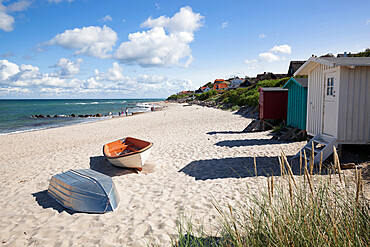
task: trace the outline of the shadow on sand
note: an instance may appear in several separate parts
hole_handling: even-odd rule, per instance
[[[190,163],[179,171],[193,177],[197,180],[217,179],[228,178],[240,178],[251,177],[256,176],[255,172],[254,163],[254,157],[239,157],[235,158],[231,158],[215,159],[194,161]],[[272,174],[275,176],[280,176],[280,166],[277,157],[256,157],[257,171],[257,176],[271,176]],[[301,175],[299,165],[293,165],[292,170],[294,175]]]
[[[132,174],[138,174],[139,172],[135,169],[119,167],[117,167],[109,163],[109,161],[103,156],[93,156],[95,157],[90,157],[90,169],[91,169],[109,176],[111,177]],[[156,165],[147,161],[144,166],[141,172],[141,173],[146,174],[153,172],[155,166]]]
[[[112,177],[116,176],[120,176],[130,174],[137,174],[138,172],[136,169],[122,168],[114,166],[111,164],[109,162],[104,156],[93,156],[95,157],[90,157],[90,169],[91,169],[109,176]]]
[[[221,141],[215,144],[216,146],[227,147],[233,147],[246,146],[263,145],[280,144],[284,143],[288,143],[290,142],[285,142],[269,139],[246,139],[244,140],[237,140]]]
[[[242,134],[244,133],[245,135],[245,132],[239,131],[213,131],[211,132],[207,132],[208,135],[223,134]]]
[[[64,211],[71,215],[77,213],[76,211],[70,210],[66,208],[65,208],[60,204],[53,198],[49,195],[48,196],[47,190],[42,191],[38,192],[32,194],[33,198],[34,196],[36,201],[43,209],[51,208],[57,211],[60,213]]]

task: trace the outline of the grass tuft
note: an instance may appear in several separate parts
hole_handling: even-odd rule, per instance
[[[293,175],[289,164],[283,150],[280,159],[281,176],[277,177],[272,176],[267,178],[267,188],[259,190],[260,194],[245,193],[246,201],[233,208],[226,202],[224,207],[214,201],[213,205],[219,214],[219,228],[212,234],[203,232],[203,228],[196,232],[191,221],[187,221],[186,227],[180,227],[178,232],[179,236],[172,246],[369,246],[370,240],[370,220],[369,216],[370,206],[369,202],[363,195],[363,184],[361,172],[356,169],[354,181],[349,181],[344,177],[340,168],[338,156],[334,148],[334,170],[329,172],[329,176],[314,175],[311,167],[307,167],[307,158],[304,165],[300,159],[300,166],[304,166],[304,179]],[[322,165],[320,161],[320,173]]]

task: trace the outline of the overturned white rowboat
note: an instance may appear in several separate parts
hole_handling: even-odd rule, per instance
[[[75,211],[93,213],[103,213],[115,210],[118,206],[120,200],[116,189],[111,177],[100,173],[90,169],[80,169],[76,170],[70,170],[66,172],[52,176],[49,185],[48,194],[63,206],[67,208]]]

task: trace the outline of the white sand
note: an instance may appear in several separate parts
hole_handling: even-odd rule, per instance
[[[23,246],[27,245],[40,246],[146,246],[151,243],[166,246],[171,245],[170,238],[177,233],[176,224],[182,213],[192,217],[196,222],[212,220],[216,221],[217,214],[211,203],[214,199],[235,205],[243,195],[246,182],[251,188],[250,193],[257,193],[258,184],[265,186],[266,176],[251,177],[254,173],[253,156],[257,157],[259,176],[268,173],[280,174],[277,157],[282,147],[288,156],[295,154],[304,143],[281,143],[269,140],[268,132],[252,133],[237,133],[245,128],[251,120],[229,112],[197,106],[183,106],[169,103],[165,110],[128,117],[115,118],[110,120],[31,132],[0,136],[0,243],[4,246]],[[121,198],[120,205],[117,211],[104,214],[70,213],[48,196],[46,192],[51,176],[68,170],[80,168],[90,168],[112,176]],[[151,155],[142,173],[138,174],[128,170],[112,167],[102,155],[102,145],[125,136],[132,136],[154,142]]]

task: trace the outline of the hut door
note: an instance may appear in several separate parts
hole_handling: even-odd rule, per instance
[[[336,72],[331,72],[325,73],[324,97],[323,114],[323,134],[325,134],[334,137],[336,136],[337,116],[337,96],[339,80],[338,71]]]

